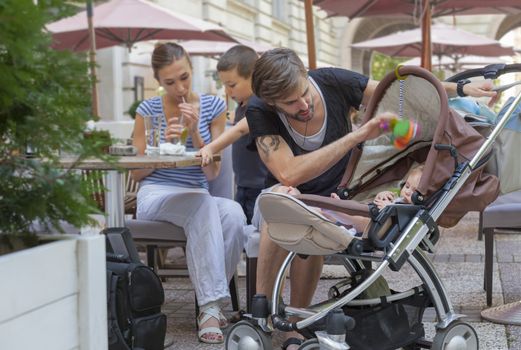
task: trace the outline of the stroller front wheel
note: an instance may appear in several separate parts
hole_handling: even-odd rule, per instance
[[[267,335],[258,327],[247,321],[240,321],[231,328],[226,338],[225,347],[226,350],[272,350],[273,348],[271,338]]]
[[[477,334],[473,327],[466,323],[462,322],[456,322],[446,327],[448,328],[438,330],[433,340],[431,350],[479,350],[479,342]]]
[[[320,345],[318,339],[314,338],[312,339],[306,340],[306,341],[302,343],[298,349],[301,350],[318,350],[320,349]]]

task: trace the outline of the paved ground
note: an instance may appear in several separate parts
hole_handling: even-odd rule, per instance
[[[474,326],[479,336],[480,349],[491,350],[521,349],[521,327],[493,324],[481,319],[480,311],[486,307],[483,280],[484,242],[477,240],[478,217],[476,213],[469,213],[455,228],[443,229],[436,253],[431,258],[449,293],[456,311],[467,315],[466,320]],[[222,349],[224,345],[208,345],[199,342],[196,337],[194,302],[194,294],[188,278],[173,278],[166,281],[164,285],[166,293],[166,304],[163,309],[168,317],[168,338],[174,341],[167,349]],[[521,274],[521,235],[511,234],[499,234],[495,238],[496,257],[494,271],[494,283],[493,306],[515,301],[521,300],[521,284],[518,279]],[[343,268],[336,266],[326,266],[315,299],[325,301],[329,287],[338,281],[337,277],[343,273]],[[407,285],[416,285],[418,280],[411,268],[404,268],[398,273],[385,274],[391,286],[400,289]],[[434,332],[434,311],[430,309],[425,312],[424,323],[428,335],[432,336]],[[240,280],[241,307],[245,308],[245,282],[243,276]],[[275,348],[280,347],[280,337],[275,336],[273,342]],[[224,308],[228,316],[232,314],[231,307],[229,303]]]

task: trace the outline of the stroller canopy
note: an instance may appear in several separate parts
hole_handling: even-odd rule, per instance
[[[383,112],[391,112],[402,118],[413,120],[419,124],[421,130],[405,149],[398,149],[393,146],[388,133],[366,143],[363,147],[353,150],[343,179],[339,187],[347,189],[348,198],[362,201],[373,196],[380,190],[395,186],[404,178],[413,164],[424,163],[424,169],[417,191],[424,199],[423,203],[428,204],[429,198],[439,190],[451,177],[455,169],[455,159],[449,150],[437,150],[434,145],[448,145],[457,150],[457,161],[461,162],[471,159],[485,140],[483,136],[457,114],[449,109],[447,95],[440,81],[428,71],[420,67],[404,66],[386,76],[379,84],[366,110],[362,123]],[[499,185],[498,178],[483,171],[484,164],[479,164],[439,219],[437,224],[447,227],[454,226],[467,211],[481,211],[497,197]]]

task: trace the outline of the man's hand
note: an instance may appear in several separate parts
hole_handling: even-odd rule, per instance
[[[381,135],[384,131],[381,127],[382,122],[389,122],[394,119],[399,118],[394,114],[389,112],[385,112],[377,116],[376,116],[363,125],[358,129],[352,132],[353,135],[356,139],[358,143],[368,140],[373,139]]]

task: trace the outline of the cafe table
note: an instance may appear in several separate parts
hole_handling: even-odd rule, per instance
[[[101,170],[105,171],[105,185],[107,190],[105,192],[105,211],[107,216],[106,227],[124,227],[124,207],[125,185],[125,174],[121,170],[150,169],[179,168],[184,167],[201,165],[201,157],[196,157],[195,152],[187,152],[183,155],[159,155],[151,156],[147,155],[137,156],[121,156],[112,164],[99,159],[85,159],[80,162],[74,157],[64,157],[60,158],[60,163],[63,168],[73,168],[83,170]],[[213,160],[221,160],[217,156]]]

